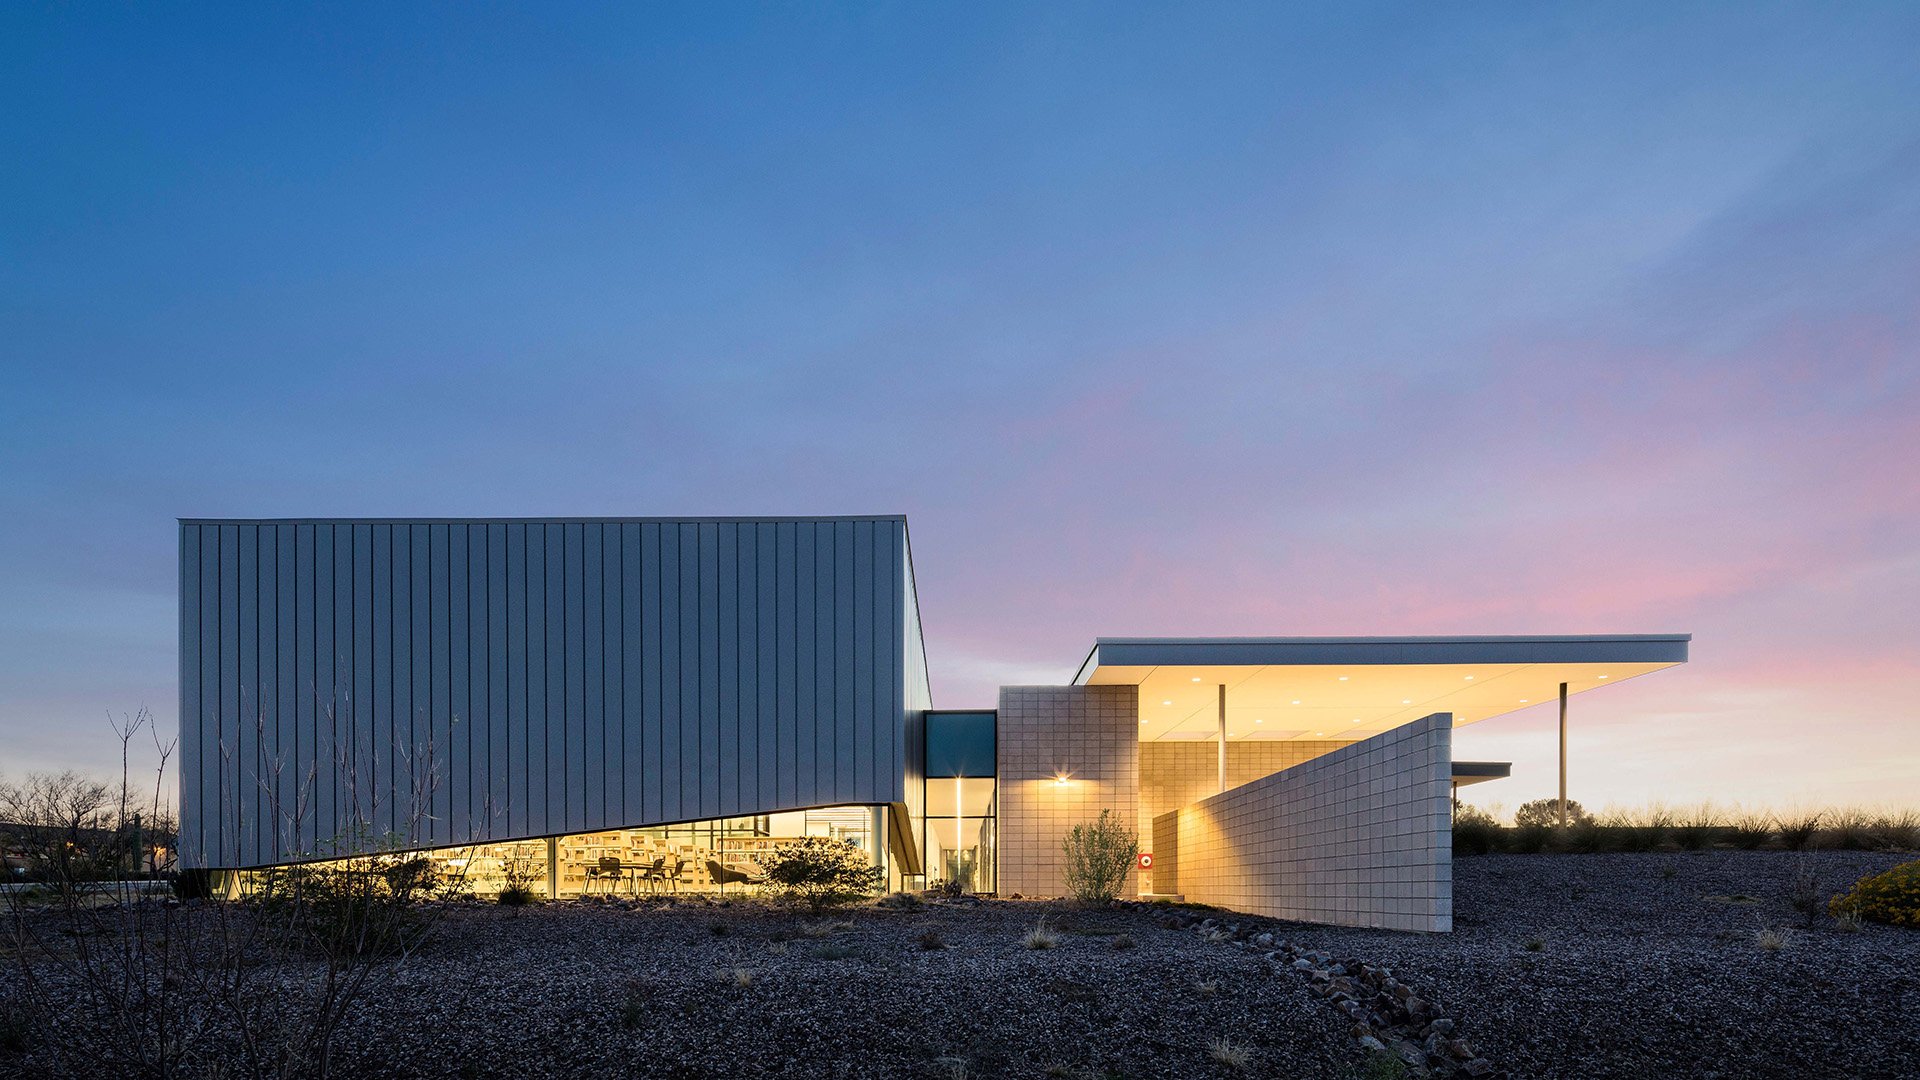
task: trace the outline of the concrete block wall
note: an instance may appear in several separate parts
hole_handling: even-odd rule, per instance
[[[1219,793],[1218,744],[1213,741],[1159,741],[1142,742],[1140,748],[1139,832],[1142,848],[1158,855],[1152,824],[1159,816]],[[1228,741],[1227,786],[1235,788],[1272,773],[1298,765],[1350,744],[1345,741],[1260,740]]]
[[[999,879],[1000,895],[1061,896],[1067,892],[1062,869],[1062,839],[1075,824],[1094,822],[1102,809],[1112,809],[1129,828],[1136,824],[1139,784],[1138,692],[1136,686],[1004,686],[1000,693],[997,750],[998,777]]]
[[[1439,932],[1451,930],[1450,713],[1435,714],[1160,816],[1154,823],[1156,891],[1182,893],[1186,899],[1266,916],[1345,925]]]

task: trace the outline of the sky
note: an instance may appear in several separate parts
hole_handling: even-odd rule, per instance
[[[0,29],[0,771],[118,768],[105,718],[149,707],[164,729],[177,723],[176,517],[908,514],[937,706],[990,706],[1001,683],[1066,681],[1096,636],[1692,632],[1692,663],[1575,700],[1569,785],[1585,804],[1914,804],[1920,781],[1920,14],[1914,5],[1099,5],[282,6],[6,5]],[[1514,761],[1514,778],[1469,793],[1507,807],[1554,792],[1555,720],[1549,705],[1460,728],[1456,756]]]

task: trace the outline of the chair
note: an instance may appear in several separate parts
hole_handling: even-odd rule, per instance
[[[664,877],[670,884],[673,891],[677,892],[678,886],[681,881],[686,863],[685,858],[675,855],[673,859],[671,870],[664,873]]]
[[[650,865],[646,865],[636,869],[633,874],[635,885],[643,883],[648,887],[650,892],[656,891],[663,876],[665,857],[660,856],[653,859]]]
[[[728,867],[713,859],[707,859],[706,866],[711,880],[718,885],[723,895],[726,884],[757,884],[764,881],[764,874],[757,876],[747,872]]]
[[[590,882],[595,877],[609,888],[616,889],[625,876],[620,859],[612,856],[603,856],[598,859],[597,866],[589,868]]]

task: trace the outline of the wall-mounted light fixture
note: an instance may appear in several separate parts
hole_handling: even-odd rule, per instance
[[[1068,784],[1071,778],[1071,774],[1064,771],[1060,771],[1055,774],[1054,781],[1057,786],[1064,786]]]

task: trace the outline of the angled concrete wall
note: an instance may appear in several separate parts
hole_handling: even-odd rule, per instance
[[[1155,740],[1140,743],[1139,831],[1143,850],[1153,851],[1153,822],[1161,815],[1219,793],[1218,742],[1212,741]],[[1350,745],[1348,741],[1283,739],[1279,740],[1232,740],[1228,741],[1227,786],[1233,788]]]
[[[183,866],[246,867],[367,846],[386,833],[411,846],[443,846],[845,804],[904,804],[914,755],[908,741],[927,699],[904,518],[395,521],[185,521],[181,523],[181,813]]]
[[[1155,821],[1155,891],[1182,893],[1186,899],[1272,917],[1347,925],[1423,931],[1451,930],[1450,714],[1435,714],[1160,816]]]
[[[1138,688],[1133,686],[1003,686],[1000,694],[997,743],[999,892],[1003,895],[1059,896],[1067,893],[1062,867],[1062,840],[1074,825],[1096,821],[1102,809],[1113,809],[1125,828],[1136,828],[1139,783]],[[1064,785],[1056,780],[1062,772],[1068,777]]]

